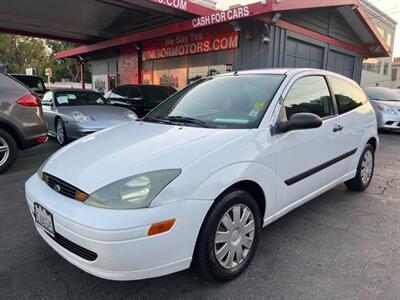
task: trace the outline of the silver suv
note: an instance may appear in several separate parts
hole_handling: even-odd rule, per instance
[[[18,149],[26,149],[42,143],[46,142],[47,138],[47,129],[43,117],[40,99],[35,93],[9,76],[0,73],[0,173],[2,173],[12,166],[17,156]]]

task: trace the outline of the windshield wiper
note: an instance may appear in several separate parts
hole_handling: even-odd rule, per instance
[[[185,123],[189,123],[198,125],[202,127],[209,128],[209,127],[206,122],[203,121],[198,119],[188,117],[180,116],[170,116],[165,119],[166,120],[175,122],[174,121]]]
[[[173,124],[172,122],[165,119],[160,119],[148,116],[145,117],[140,120],[144,121],[148,121],[158,123],[167,124],[172,125]]]

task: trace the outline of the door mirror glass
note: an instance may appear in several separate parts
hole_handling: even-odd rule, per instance
[[[311,113],[296,113],[291,116],[287,122],[279,124],[278,129],[278,133],[282,133],[294,130],[300,130],[317,128],[321,126],[322,124],[322,120],[318,115]]]

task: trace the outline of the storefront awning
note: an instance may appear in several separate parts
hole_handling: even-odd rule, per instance
[[[382,57],[391,55],[391,50],[378,32],[370,17],[357,0],[284,0],[282,1],[263,1],[256,3],[238,7],[225,11],[213,11],[207,14],[199,15],[193,18],[154,28],[147,30],[137,32],[120,37],[104,41],[57,53],[56,58],[63,58],[72,57],[104,49],[142,41],[180,32],[201,28],[223,23],[227,23],[246,18],[257,18],[271,21],[274,14],[278,12],[283,14],[287,11],[327,7],[331,7],[338,10],[353,29],[360,39],[366,46],[361,49],[357,49],[353,46],[342,42],[338,40],[337,42],[349,47],[366,57]],[[167,6],[164,0],[152,0],[148,2],[163,2],[163,7]],[[283,21],[277,21],[276,26],[285,25]],[[313,37],[313,32],[308,31],[302,32]],[[329,41],[334,39],[327,37]]]
[[[200,15],[209,14],[215,10],[184,0],[154,0],[150,1],[146,0],[44,0],[36,1],[14,0],[12,1],[0,1],[0,32],[33,36],[75,42],[82,44],[90,44],[119,37],[136,32],[141,32],[153,28],[190,19]]]

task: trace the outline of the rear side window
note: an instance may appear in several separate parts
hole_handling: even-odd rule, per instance
[[[166,99],[175,92],[171,89],[166,87],[156,86],[142,86],[141,89],[146,98],[150,101],[160,103]]]
[[[122,98],[130,98],[131,96],[131,87],[127,86],[120,86],[122,87],[118,87],[109,92],[104,96],[107,98],[111,98],[115,99]]]
[[[337,102],[338,110],[339,114],[343,114],[352,110],[366,103],[367,102],[367,98],[362,89],[355,84],[343,79],[336,77],[330,76],[329,79]]]
[[[323,76],[309,76],[297,80],[291,87],[284,102],[286,113],[288,120],[293,114],[300,113],[312,113],[317,115],[322,118],[333,115],[333,104],[329,89],[325,79]]]
[[[44,84],[43,85],[43,81],[40,77],[32,76],[27,76],[13,75],[13,77],[35,91],[44,91],[46,90]]]

